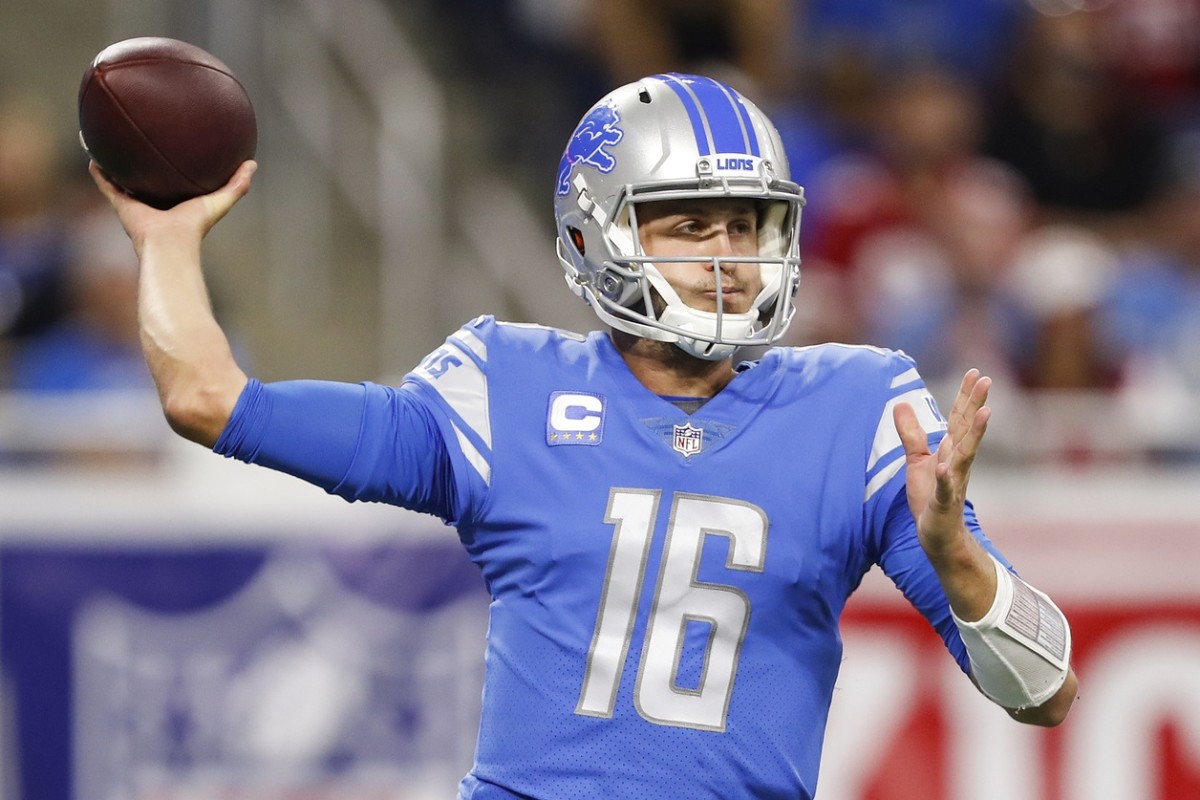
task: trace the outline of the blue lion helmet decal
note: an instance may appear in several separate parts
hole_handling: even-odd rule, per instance
[[[569,176],[574,163],[582,162],[590,165],[602,173],[610,173],[616,166],[616,159],[603,148],[613,146],[622,140],[624,133],[618,126],[620,115],[613,106],[605,104],[595,108],[587,115],[574,132],[561,161],[557,181],[557,196],[567,196],[570,190]]]

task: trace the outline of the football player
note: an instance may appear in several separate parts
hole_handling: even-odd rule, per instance
[[[571,134],[554,187],[558,255],[569,287],[591,307],[606,328],[586,335],[480,317],[452,334],[397,386],[300,381],[265,384],[242,373],[209,310],[199,258],[203,236],[249,188],[254,164],[248,161],[223,190],[160,212],[122,195],[93,167],[97,183],[117,209],[141,259],[141,338],[167,417],[179,433],[229,456],[291,473],[350,500],[382,501],[434,514],[453,525],[492,594],[482,717],[474,766],[459,786],[459,798],[811,798],[815,791],[823,732],[841,657],[838,616],[865,573],[878,564],[942,637],[948,650],[983,693],[1022,721],[1050,726],[1062,722],[1075,696],[1068,623],[1050,598],[1021,580],[984,534],[965,496],[971,465],[987,426],[989,379],[971,370],[944,418],[911,360],[902,353],[863,346],[770,347],[757,361],[737,361],[738,348],[777,343],[793,317],[803,190],[792,180],[777,131],[754,103],[725,84],[697,75],[650,76],[602,97]]]

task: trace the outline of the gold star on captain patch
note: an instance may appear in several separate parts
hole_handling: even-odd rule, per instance
[[[593,432],[588,435],[588,439],[591,441],[596,441],[598,440],[598,436]]]
[[[551,433],[549,434],[549,438],[552,442],[553,441],[557,440],[559,434],[555,433]]]
[[[579,432],[575,434],[575,438],[577,441],[581,441],[585,438],[584,437],[582,432]]]

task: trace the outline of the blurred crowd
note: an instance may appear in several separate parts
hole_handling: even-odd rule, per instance
[[[469,19],[479,75],[519,74],[509,91],[491,92],[496,104],[554,119],[553,132],[566,130],[606,88],[659,71],[698,72],[725,79],[761,104],[783,133],[795,179],[806,187],[800,314],[791,343],[838,341],[900,348],[915,357],[930,383],[950,383],[972,365],[1031,395],[1094,394],[1109,396],[1154,457],[1195,459],[1200,450],[1200,86],[1200,0],[907,0],[507,0],[447,0],[457,20]],[[534,197],[552,168],[524,158],[531,148],[545,161],[550,144],[531,147],[523,130],[499,133],[496,151],[517,173],[536,176]],[[565,98],[566,110],[549,110],[539,97]]]
[[[543,209],[565,136],[592,101],[613,86],[660,70],[701,72],[727,80],[758,101],[782,130],[796,180],[806,187],[800,312],[790,343],[837,341],[901,348],[916,358],[929,382],[950,381],[974,365],[1008,385],[1040,391],[1090,390],[1113,398],[1113,409],[1134,409],[1149,450],[1165,458],[1197,458],[1200,447],[1200,150],[1200,0],[907,0],[424,0],[443,42],[440,69],[464,81],[478,81],[481,104],[494,114],[484,141],[494,161],[529,189],[530,201]],[[136,341],[135,265],[126,239],[88,182],[81,158],[64,158],[36,100],[0,98],[0,389],[41,392],[150,386]]]
[[[34,392],[150,388],[150,377],[141,359],[136,322],[137,265],[127,237],[88,179],[82,154],[66,163],[58,132],[50,125],[50,112],[42,100],[25,97],[7,97],[0,104],[0,388]]]
[[[55,117],[45,98],[11,93],[0,98],[0,466],[50,460],[101,466],[155,462],[169,434],[153,402],[153,385],[140,351],[137,326],[137,263],[127,236],[87,175],[85,157],[53,124]]]

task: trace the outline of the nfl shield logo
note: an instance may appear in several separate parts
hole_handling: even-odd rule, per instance
[[[701,451],[703,444],[703,429],[694,427],[689,421],[685,426],[674,425],[673,449],[686,457],[693,456]]]

